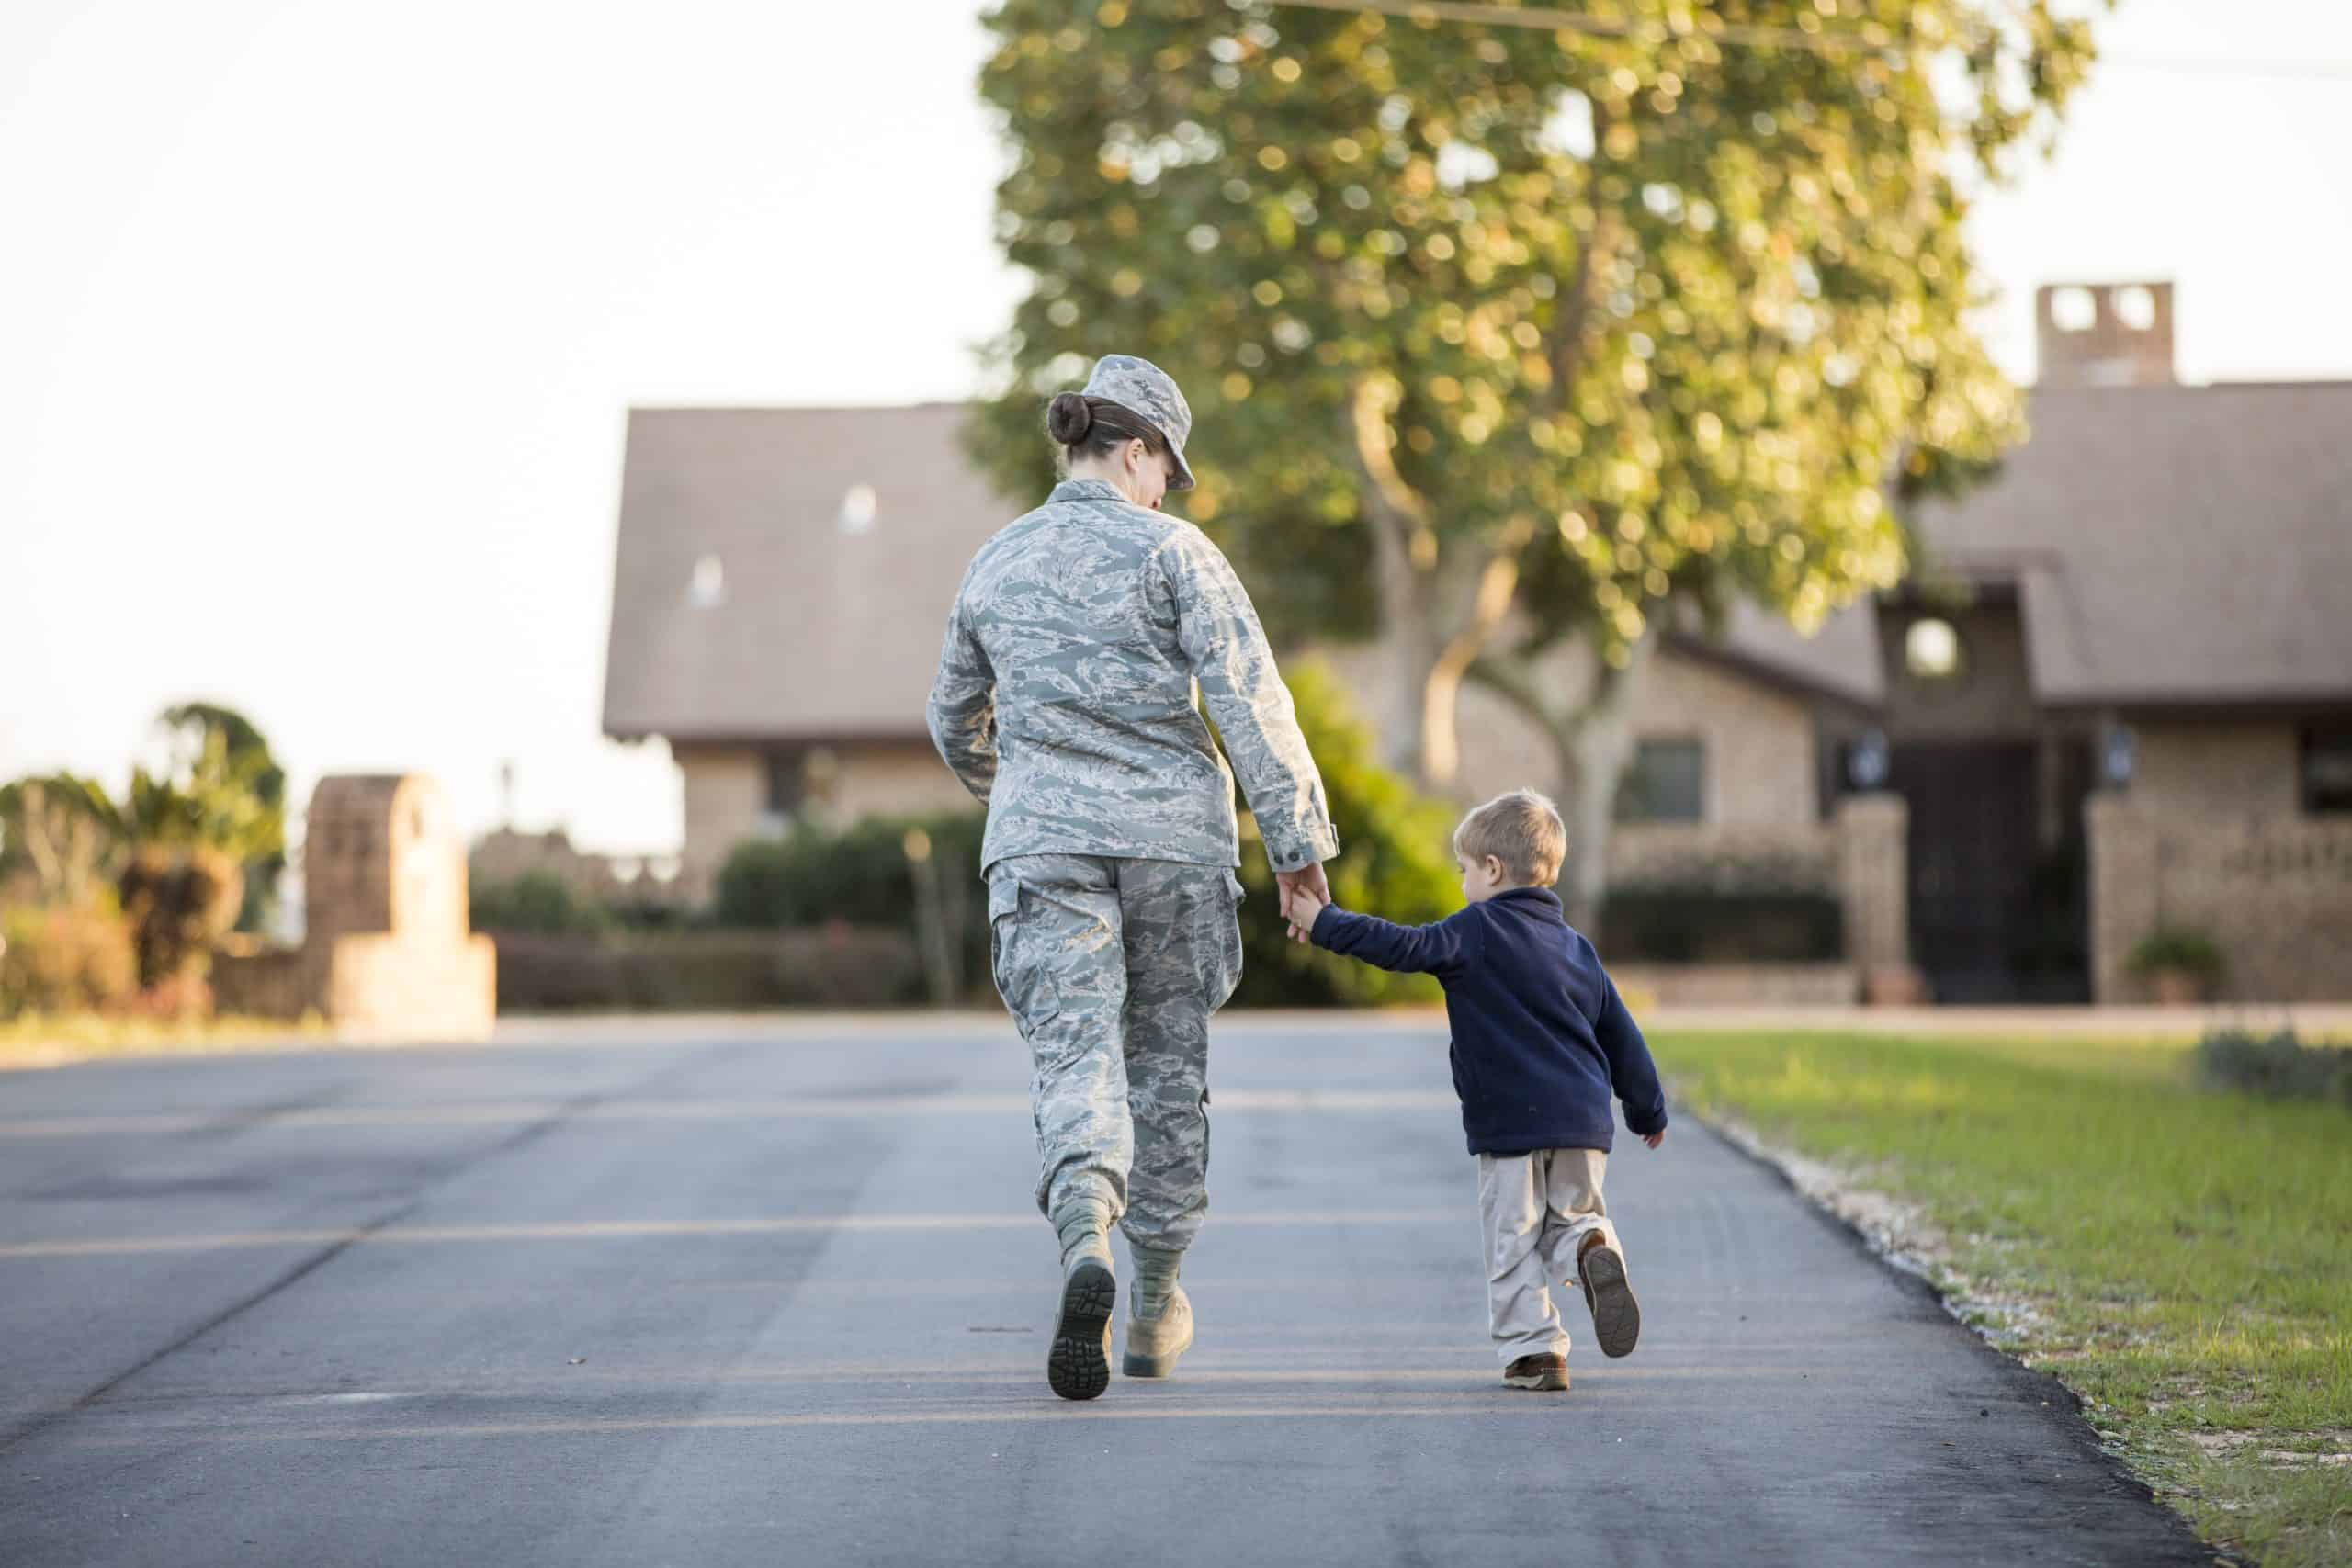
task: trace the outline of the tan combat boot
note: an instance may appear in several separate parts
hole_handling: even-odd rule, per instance
[[[1172,1373],[1179,1359],[1194,1340],[1193,1315],[1187,1297],[1180,1286],[1170,1286],[1159,1313],[1149,1318],[1141,1315],[1141,1292],[1131,1296],[1123,1370],[1125,1376],[1136,1378],[1166,1378]]]
[[[1107,1388],[1115,1282],[1107,1235],[1109,1215],[1106,1206],[1091,1202],[1075,1204],[1053,1216],[1061,1243],[1063,1281],[1047,1369],[1049,1387],[1061,1398],[1082,1401],[1096,1398]]]

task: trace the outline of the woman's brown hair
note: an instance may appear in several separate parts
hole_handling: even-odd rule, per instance
[[[1048,406],[1046,422],[1049,437],[1064,447],[1068,461],[1114,453],[1127,440],[1143,440],[1148,450],[1158,456],[1168,452],[1167,440],[1150,421],[1125,406],[1107,399],[1067,392],[1057,395]]]

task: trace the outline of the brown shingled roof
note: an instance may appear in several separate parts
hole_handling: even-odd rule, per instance
[[[2041,701],[2061,705],[2290,702],[2352,698],[2352,382],[2041,389],[2029,401],[2030,440],[2010,454],[2000,478],[1953,504],[1927,507],[1921,519],[1932,559],[1967,579],[2007,578],[2018,584],[2033,688]]]
[[[638,410],[630,416],[604,711],[607,734],[681,739],[919,738],[940,629],[965,566],[984,538],[1030,503],[997,498],[960,450],[958,404],[886,409]],[[1935,564],[1966,577],[2018,583],[2037,696],[2057,705],[2339,700],[2352,696],[2352,383],[2041,389],[2030,400],[2031,437],[1990,485],[1921,516]],[[1759,674],[1870,705],[1883,698],[1874,605],[1839,612],[1811,639],[1756,609],[1741,606],[1711,652]],[[873,489],[871,525],[844,516],[844,499],[860,484]],[[697,563],[716,558],[717,602],[696,602]]]
[[[675,740],[920,736],[944,619],[977,545],[1021,511],[992,494],[958,446],[961,404],[879,409],[636,409],[629,417],[605,701],[605,731],[624,739],[659,734]],[[872,488],[871,520],[844,506],[856,486]]]

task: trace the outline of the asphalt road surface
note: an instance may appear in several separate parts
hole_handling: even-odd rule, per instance
[[[1434,1025],[1234,1020],[1215,1043],[1213,1214],[1186,1270],[1200,1340],[1171,1382],[1124,1381],[1082,1406],[1053,1399],[1042,1374],[1056,1281],[1053,1235],[1035,1213],[1024,1054],[1008,1027],[968,1020],[637,1027],[481,1049],[324,1053],[76,1067],[0,1077],[0,1557],[19,1564],[1123,1564],[2166,1562],[2205,1560],[2181,1527],[2118,1476],[2056,1386],[2003,1360],[1779,1181],[1682,1117],[1657,1154],[1622,1137],[1607,1190],[1645,1313],[1640,1349],[1614,1362],[1578,1344],[1566,1395],[1505,1391],[1486,1342],[1474,1187]]]

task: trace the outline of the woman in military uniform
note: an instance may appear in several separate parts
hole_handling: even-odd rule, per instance
[[[1041,1164],[1036,1200],[1060,1235],[1063,1281],[1047,1380],[1064,1398],[1092,1399],[1105,1389],[1115,1287],[1107,1231],[1124,1229],[1133,1262],[1125,1373],[1165,1377],[1193,1340],[1193,1317],[1176,1274],[1205,1213],[1207,1023],[1240,977],[1236,773],[1280,882],[1322,887],[1321,863],[1338,851],[1320,781],[1250,601],[1223,554],[1196,527],[1159,512],[1164,493],[1193,484],[1184,454],[1191,412],[1171,378],[1148,360],[1113,355],[1099,361],[1084,391],[1052,400],[1047,432],[1065,451],[1069,476],[1041,506],[993,535],[970,563],[950,616],[929,706],[929,728],[944,760],[989,810],[983,852],[996,985],[1034,1055],[1033,1102]],[[1196,705],[1203,698],[1226,746],[1222,757]]]

